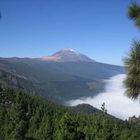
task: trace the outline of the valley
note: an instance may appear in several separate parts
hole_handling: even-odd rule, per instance
[[[72,51],[68,49],[64,49],[59,51],[52,56],[53,58],[56,54],[60,58],[59,61],[55,60],[51,61],[47,59],[37,58],[0,58],[0,82],[5,86],[11,87],[15,89],[24,91],[29,93],[32,95],[38,95],[43,97],[52,98],[61,102],[72,99],[76,99],[80,97],[95,96],[99,93],[104,90],[105,85],[104,80],[112,76],[119,74],[124,73],[124,68],[120,66],[105,64],[97,62],[86,56],[82,54],[78,53],[78,57],[76,52]]]

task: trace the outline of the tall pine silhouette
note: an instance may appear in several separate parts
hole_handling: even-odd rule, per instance
[[[140,94],[140,41],[134,41],[132,45],[131,51],[130,52],[127,58],[126,57],[124,63],[127,69],[127,76],[125,80],[125,85],[127,90],[126,91],[127,96],[134,99],[137,99]],[[138,27],[140,30],[140,5],[136,3],[132,3],[134,4],[131,4],[128,10],[128,17],[132,20],[133,20],[137,28]]]

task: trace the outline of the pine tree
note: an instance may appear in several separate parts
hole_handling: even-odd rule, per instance
[[[124,63],[126,67],[127,72],[127,76],[124,82],[126,87],[126,95],[131,98],[136,99],[137,99],[140,94],[140,42],[138,41],[134,41],[131,49],[130,53],[127,58],[124,59]],[[128,10],[128,15],[130,19],[134,21],[135,25],[139,28],[140,28],[140,5],[136,4],[138,3],[135,3],[131,4]]]

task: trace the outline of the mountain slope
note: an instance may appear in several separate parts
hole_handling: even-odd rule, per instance
[[[63,62],[93,62],[95,61],[91,59],[85,55],[75,51],[75,50],[67,48],[65,49],[63,49],[55,53],[51,56],[48,57],[48,56],[42,58],[42,60],[47,61]]]
[[[91,60],[89,57],[89,61],[85,61],[85,59],[81,61],[78,60],[80,59],[75,59],[75,61],[57,62],[59,61],[45,61],[39,58],[34,59],[28,58],[0,58],[0,82],[11,87],[12,87],[26,91],[28,91],[32,94],[37,94],[46,97],[54,98],[59,100],[64,101],[81,97],[88,96],[94,96],[98,94],[100,92],[104,90],[104,80],[108,78],[117,74],[124,73],[124,69],[123,67],[106,64],[104,64],[94,61],[91,62]],[[65,51],[65,54],[67,54],[67,51]],[[58,55],[58,53],[57,53],[53,55]]]

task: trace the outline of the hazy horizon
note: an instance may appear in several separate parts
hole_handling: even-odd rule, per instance
[[[59,50],[58,50],[50,55],[47,55],[47,54],[44,56],[35,57],[25,56],[20,57],[19,55],[19,57],[17,56],[3,57],[0,56],[0,58],[32,58],[30,59],[42,58],[48,56],[52,56],[56,53],[65,49],[70,49],[74,51],[76,52],[74,53],[78,53],[84,55],[88,57],[96,62],[108,64],[112,65],[121,66],[125,66],[122,64],[123,65],[119,64],[121,65],[117,64],[119,65],[115,64],[111,64],[106,62],[101,62],[90,57],[86,54],[84,54],[80,52],[70,48],[63,48]]]

